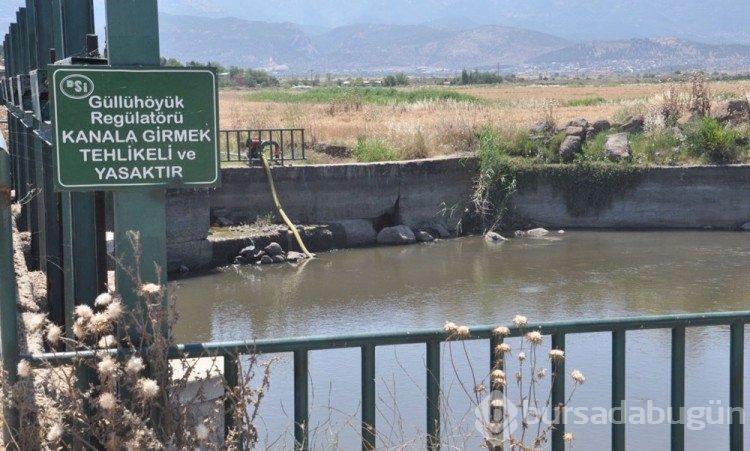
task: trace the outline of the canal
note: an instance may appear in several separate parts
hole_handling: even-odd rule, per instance
[[[228,267],[208,275],[178,281],[176,339],[181,342],[238,340],[260,338],[342,334],[439,328],[448,320],[461,325],[508,325],[515,315],[526,315],[530,322],[750,309],[750,233],[708,231],[669,231],[608,232],[553,232],[541,238],[517,238],[501,244],[488,243],[481,237],[468,237],[415,245],[333,251],[298,265]],[[726,449],[728,445],[728,328],[688,329],[687,388],[686,441],[691,449]],[[669,402],[670,331],[660,330],[627,334],[627,441],[629,449],[666,449],[669,443],[669,416],[660,420]],[[382,347],[377,349],[378,449],[424,449],[424,350],[422,346]],[[351,449],[359,447],[359,350],[313,352],[310,357],[311,402],[310,443],[315,449]],[[583,334],[567,338],[566,370],[580,369],[587,381],[577,388],[569,405],[580,408],[567,430],[575,434],[574,450],[595,450],[608,448],[610,425],[601,410],[610,407],[610,334]],[[486,341],[447,343],[443,350],[443,390],[445,395],[444,448],[477,449],[482,439],[474,409],[484,396],[474,394],[474,385],[486,381],[487,345]],[[271,387],[261,407],[261,446],[272,449],[288,449],[293,443],[292,356],[283,356],[273,364]],[[521,396],[509,375],[509,398],[517,403]],[[540,366],[547,365],[548,336],[537,359]],[[543,394],[550,378],[541,378],[536,391]],[[522,343],[511,340],[515,356]]]

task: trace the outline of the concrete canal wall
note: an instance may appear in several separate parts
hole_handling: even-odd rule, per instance
[[[275,167],[272,171],[278,196],[286,213],[295,224],[328,224],[322,235],[329,235],[314,252],[336,247],[367,244],[351,229],[352,219],[376,228],[403,223],[414,229],[438,220],[454,231],[465,209],[469,207],[478,162],[472,158],[443,159],[390,163]],[[512,201],[515,214],[534,226],[569,228],[645,228],[738,229],[750,221],[750,166],[652,168],[642,171],[635,182],[615,196],[602,208],[571,212],[569,203],[575,192],[564,192],[541,172],[522,177]],[[263,168],[232,168],[222,170],[222,187],[211,189],[169,191],[167,199],[169,269],[173,271],[183,264],[192,269],[228,264],[229,255],[250,240],[219,244],[220,239],[208,235],[209,225],[221,222],[228,224],[249,223],[272,216],[280,222]]]

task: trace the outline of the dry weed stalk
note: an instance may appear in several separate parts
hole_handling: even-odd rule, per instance
[[[19,429],[11,431],[12,443],[5,443],[6,447],[20,449],[104,449],[108,450],[173,449],[250,449],[257,443],[258,436],[255,424],[263,397],[270,384],[271,361],[261,361],[260,355],[250,352],[236,359],[241,381],[235,386],[230,386],[223,375],[220,357],[168,359],[176,346],[171,336],[176,319],[174,297],[167,298],[166,286],[159,281],[144,281],[137,270],[130,273],[137,288],[139,303],[132,311],[127,308],[117,292],[102,293],[89,305],[79,304],[74,311],[73,337],[65,337],[60,327],[44,318],[41,332],[53,355],[64,345],[76,353],[73,363],[56,363],[50,360],[31,362],[23,359],[18,366],[18,382],[7,390],[3,401],[18,410],[21,420]],[[128,232],[137,260],[140,255],[140,242],[137,232]],[[225,438],[223,421],[226,415],[232,422]],[[253,388],[257,370],[263,375]]]
[[[577,388],[585,382],[585,377],[578,369],[569,373],[574,385],[564,401],[556,406],[552,406],[553,387],[556,379],[560,376],[554,370],[564,361],[564,351],[557,349],[549,349],[544,359],[543,345],[544,337],[538,330],[525,331],[529,320],[524,316],[518,315],[511,319],[520,337],[520,344],[514,358],[511,344],[503,340],[511,334],[511,329],[502,325],[493,330],[495,346],[493,350],[495,362],[489,373],[481,379],[475,377],[476,372],[471,365],[465,343],[461,343],[472,378],[472,386],[461,386],[472,404],[484,437],[483,447],[494,450],[509,450],[528,451],[542,449],[549,440],[550,435],[561,420],[561,413],[570,403]],[[469,337],[471,331],[466,327],[447,322],[443,328],[450,340],[462,340]],[[458,373],[459,365],[455,359],[450,341],[446,344],[453,369]],[[573,440],[573,433],[565,433],[564,438],[566,446],[570,447]],[[517,398],[511,399],[511,386],[517,388]],[[547,371],[546,359],[554,371]],[[516,384],[508,384],[508,378]],[[511,366],[513,361],[516,365],[515,369]]]

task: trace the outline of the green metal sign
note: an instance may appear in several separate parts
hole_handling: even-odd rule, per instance
[[[62,191],[109,190],[133,187],[206,187],[219,185],[218,120],[217,81],[215,71],[210,68],[193,69],[177,68],[129,68],[93,66],[52,66],[49,71],[55,158],[55,190]]]

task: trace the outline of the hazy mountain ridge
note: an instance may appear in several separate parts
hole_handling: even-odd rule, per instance
[[[232,18],[211,18],[162,14],[160,18],[161,55],[182,61],[217,62],[225,66],[260,69],[282,74],[334,73],[343,74],[411,73],[422,72],[454,74],[463,69],[519,71],[536,68],[540,70],[587,69],[598,72],[603,70],[656,71],[661,69],[688,68],[708,70],[730,70],[750,67],[750,46],[738,44],[714,45],[673,38],[659,38],[606,41],[573,42],[554,35],[516,28],[496,26],[481,26],[466,30],[449,30],[436,25],[392,25],[358,24],[306,33],[301,26],[290,23],[273,23]]]
[[[750,16],[750,3],[745,0],[716,0],[709,2],[690,0],[578,0],[574,2],[567,0],[369,0],[345,3],[340,0],[277,0],[270,2],[255,0],[224,0],[217,2],[206,0],[160,0],[160,10],[167,13],[217,17],[231,16],[253,21],[285,22],[334,28],[363,22],[405,25],[444,23],[457,23],[466,26],[496,25],[527,29],[559,36],[569,40],[615,40],[667,36],[712,43],[739,43],[750,44],[750,34],[747,29],[746,18]]]

